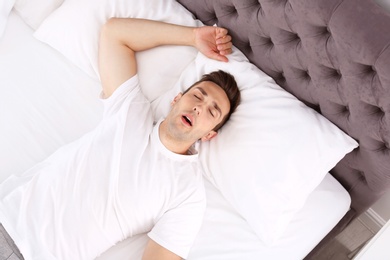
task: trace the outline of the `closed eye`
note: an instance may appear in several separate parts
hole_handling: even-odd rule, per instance
[[[210,109],[209,111],[212,116],[213,118],[214,116],[214,115],[212,111]]]
[[[195,95],[193,96],[199,100],[201,100],[201,98],[199,96]]]

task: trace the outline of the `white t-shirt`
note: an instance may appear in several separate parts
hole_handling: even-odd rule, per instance
[[[149,103],[143,95],[139,87],[138,77],[134,76],[119,87],[110,98],[103,100],[105,109],[103,119],[96,129],[74,142],[61,148],[46,160],[19,176],[11,176],[0,185],[0,221],[14,240],[26,259],[39,259],[84,260],[93,259],[118,242],[133,235],[147,232],[153,240],[181,257],[186,257],[200,227],[205,209],[205,195],[201,171],[197,155],[179,155],[171,152],[160,142],[158,128],[161,121],[154,126]]]

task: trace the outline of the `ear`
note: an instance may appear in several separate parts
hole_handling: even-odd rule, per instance
[[[213,130],[211,131],[206,135],[201,138],[201,141],[209,141],[216,136],[217,136],[218,133],[215,131]]]
[[[177,94],[171,103],[171,107],[172,106],[180,100],[183,95],[181,92]]]

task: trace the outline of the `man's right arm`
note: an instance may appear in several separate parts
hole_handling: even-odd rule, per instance
[[[102,28],[99,45],[99,71],[102,84],[104,97],[107,98],[124,82],[133,76],[137,73],[137,68],[135,52],[146,50],[162,45],[181,45],[194,46],[200,51],[208,57],[223,61],[227,61],[226,55],[231,53],[231,37],[227,34],[227,30],[222,28],[205,26],[198,28],[188,27],[149,20],[126,18],[111,18]]]

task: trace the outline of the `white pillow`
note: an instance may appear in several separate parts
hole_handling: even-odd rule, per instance
[[[60,52],[90,76],[98,79],[98,41],[101,27],[110,17],[123,17],[144,18],[157,20],[189,26],[200,26],[200,22],[193,19],[192,15],[182,6],[174,0],[149,0],[145,1],[135,0],[67,0],[43,22],[34,35],[38,39],[48,44]],[[173,86],[182,71],[196,56],[197,51],[190,47],[163,46],[146,52],[136,53],[139,64],[138,71],[142,86],[151,86],[144,89],[150,90],[144,93],[149,100],[153,100]]]
[[[185,89],[204,74],[221,69],[233,74],[241,90],[242,102],[225,126],[220,130],[218,136],[209,142],[202,142],[199,149],[201,162],[207,177],[240,214],[245,218],[258,236],[265,244],[271,245],[279,239],[296,213],[302,208],[310,193],[318,186],[325,176],[345,155],[357,146],[356,142],[324,117],[301,102],[276,84],[270,77],[248,62],[240,51],[235,48],[233,54],[229,56],[230,62],[224,63],[210,60],[199,54],[196,60],[183,73],[177,85],[169,92],[152,103],[154,110],[159,111],[158,117],[169,112],[169,102],[176,93]]]
[[[27,25],[34,29],[37,29],[44,19],[49,16],[52,12],[62,4],[64,0],[16,0],[14,8]]]
[[[1,0],[0,3],[0,38],[1,38],[4,32],[7,22],[9,14],[12,9],[14,5],[15,0]]]

